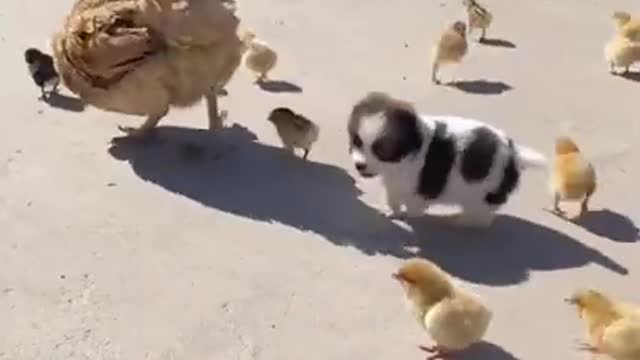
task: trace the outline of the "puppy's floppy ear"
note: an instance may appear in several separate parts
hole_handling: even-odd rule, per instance
[[[422,145],[423,141],[418,124],[418,119],[413,109],[399,106],[390,108],[384,113],[387,120],[384,129],[378,138],[372,145],[372,152],[380,161],[387,162],[398,162],[410,154],[419,151]]]
[[[372,145],[372,151],[375,156],[381,161],[386,162],[397,162],[401,160],[398,155],[397,142],[392,136],[384,135],[377,139]]]

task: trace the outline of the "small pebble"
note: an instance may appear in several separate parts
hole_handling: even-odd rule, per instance
[[[60,279],[64,280],[65,278],[66,280],[66,275],[62,274],[61,276],[60,274]]]
[[[114,182],[109,182],[108,184],[107,182],[107,187],[115,187],[116,185],[116,183]]]

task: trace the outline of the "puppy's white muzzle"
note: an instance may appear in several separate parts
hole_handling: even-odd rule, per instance
[[[377,174],[369,169],[367,165],[366,161],[363,155],[360,151],[356,149],[351,149],[351,156],[354,163],[356,169],[361,176],[365,178],[371,178],[376,176]]]

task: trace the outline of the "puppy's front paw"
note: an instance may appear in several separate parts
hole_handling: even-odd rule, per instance
[[[391,220],[402,220],[406,219],[406,214],[403,212],[399,211],[397,212],[391,211],[387,214],[387,218]]]

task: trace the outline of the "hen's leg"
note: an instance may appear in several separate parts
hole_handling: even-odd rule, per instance
[[[429,347],[423,346],[419,346],[420,349],[426,352],[431,355],[427,356],[426,360],[431,360],[446,359],[450,357],[450,352],[446,349],[442,347],[436,345],[436,346]]]
[[[224,111],[219,112],[218,107],[218,103],[217,98],[219,90],[213,90],[206,94],[206,99],[208,115],[209,125],[209,130],[218,130],[223,128],[224,124],[223,124],[226,117],[227,113]]]
[[[149,115],[146,121],[139,127],[118,126],[119,130],[127,134],[125,137],[118,137],[114,139],[131,138],[143,138],[148,136],[155,128],[161,119],[168,113],[168,109],[164,110],[161,114]]]

